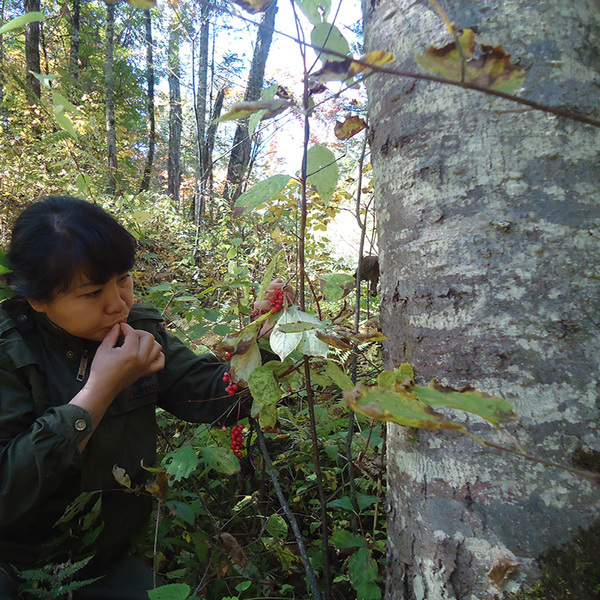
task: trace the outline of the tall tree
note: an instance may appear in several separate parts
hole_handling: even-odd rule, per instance
[[[116,122],[115,113],[114,90],[115,83],[114,70],[114,41],[115,19],[115,3],[106,4],[107,11],[106,32],[105,82],[105,94],[106,102],[105,106],[107,141],[108,176],[107,193],[114,194],[116,190],[117,158]]]
[[[146,64],[148,90],[147,95],[147,103],[148,153],[146,159],[139,191],[147,191],[149,188],[155,150],[156,140],[155,110],[154,95],[155,76],[154,71],[153,48],[152,23],[151,10],[145,10],[145,17]]]
[[[277,10],[277,2],[274,0],[264,14],[259,26],[251,65],[244,97],[244,101],[256,101],[261,97],[265,68],[271,44],[275,17]],[[248,128],[248,119],[238,121],[235,133],[228,168],[225,195],[232,203],[237,199],[242,192],[242,186],[244,175],[250,159],[251,147],[251,141]]]
[[[176,205],[182,210],[180,195],[181,169],[181,160],[180,156],[182,124],[182,111],[180,85],[180,61],[179,48],[180,26],[174,15],[171,20],[168,48],[168,57],[169,103],[169,139],[168,162],[168,193]]]
[[[195,220],[197,225],[205,209],[204,203],[206,178],[205,166],[207,159],[205,155],[207,150],[205,141],[208,86],[210,17],[210,7],[209,3],[203,3],[201,10],[201,15],[198,72],[196,85],[197,89],[195,107],[197,153],[195,203]]]
[[[506,398],[513,403],[520,419],[507,429],[527,451],[541,458],[574,466],[599,465],[598,413],[600,281],[597,264],[599,233],[600,130],[583,124],[451,86],[380,74],[369,80],[372,151],[381,253],[382,319],[387,367],[410,361],[422,381],[436,379],[457,389],[469,385]],[[389,542],[387,599],[492,599],[537,579],[549,563],[589,565],[598,572],[600,549],[598,517],[600,502],[596,485],[571,473],[484,448],[464,436],[415,432],[389,427]],[[597,49],[600,43],[596,0],[581,0],[577,3],[486,0],[446,2],[457,29],[472,28],[486,44],[502,44],[526,71],[524,95],[532,100],[599,118]],[[392,51],[396,70],[415,71],[414,53],[454,41],[431,3],[387,0],[364,3],[366,49]],[[592,579],[576,567],[560,572],[572,587],[568,597],[593,598]],[[484,439],[508,447],[509,438],[471,421],[471,428]],[[479,48],[480,61],[494,52]],[[567,598],[562,591],[542,597]]]
[[[41,93],[40,81],[35,77],[34,73],[40,74],[40,24],[38,20],[25,25],[25,35],[26,41],[25,45],[26,67],[26,83],[27,87],[37,99]],[[40,12],[40,0],[24,0],[24,8],[25,12]],[[33,103],[33,98],[31,98],[29,103]]]
[[[71,32],[70,36],[71,40],[70,51],[70,62],[69,71],[71,79],[75,83],[77,82],[79,73],[79,57],[80,35],[80,16],[81,0],[72,0],[71,19]]]

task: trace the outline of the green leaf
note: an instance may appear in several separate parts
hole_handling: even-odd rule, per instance
[[[29,71],[35,78],[39,80],[41,84],[48,88],[50,87],[50,82],[53,80],[58,78],[58,75],[54,74],[44,74],[38,73],[31,71]]]
[[[44,17],[43,13],[39,12],[33,11],[20,16],[13,19],[7,23],[0,27],[0,34],[7,32],[26,25],[33,22],[42,21]]]
[[[53,90],[52,92],[53,102],[54,106],[63,106],[63,108],[78,115],[84,114],[74,105],[67,99],[59,93]]]
[[[402,425],[411,427],[433,429],[454,429],[465,432],[464,428],[457,424],[449,422],[441,414],[434,411],[427,405],[416,398],[409,388],[399,388],[395,390],[384,389],[378,386],[366,386],[359,383],[352,392],[343,392],[344,399],[351,409],[368,417],[384,421],[390,421]]]
[[[355,385],[350,377],[335,363],[331,361],[326,361],[326,372],[328,376],[332,379],[334,383],[344,391],[348,392],[354,389]]]
[[[147,592],[150,600],[188,600],[191,590],[190,586],[183,583],[177,584],[168,584],[154,589]]]
[[[337,27],[328,23],[318,23],[311,33],[311,44],[318,47],[332,50],[345,56],[349,54],[350,51],[348,43]],[[346,59],[336,55],[330,54],[325,54],[321,59],[329,61],[341,61]]]
[[[183,502],[177,501],[167,501],[167,507],[178,517],[188,524],[193,525],[195,521],[195,514],[193,510],[189,504]]]
[[[64,115],[62,110],[56,110],[64,107],[60,106],[54,108],[55,119],[59,126],[70,134],[75,140],[79,140],[79,135],[69,118]]]
[[[235,354],[231,360],[231,368],[237,380],[244,381],[248,381],[251,375],[256,369],[260,367],[262,362],[260,350],[256,341],[254,341],[250,346],[247,351],[242,354]]]
[[[346,510],[353,511],[354,510],[350,498],[347,496],[342,497],[342,498],[328,502],[327,505],[328,507],[341,508]]]
[[[288,333],[284,333],[278,325],[281,324],[291,323],[296,321],[295,316],[290,314],[290,309],[282,311],[277,323],[272,332],[269,341],[272,349],[280,358],[283,362],[287,356],[296,349],[302,340],[303,332]]]
[[[326,277],[325,282],[325,286],[323,290],[323,293],[328,300],[335,301],[342,299],[347,293],[348,284],[355,282],[355,278],[347,273],[340,273],[338,274],[334,274]]]
[[[82,173],[78,173],[76,180],[76,185],[80,194],[87,197],[90,193],[90,189],[91,179],[89,175]]]
[[[239,462],[229,449],[218,446],[200,446],[200,452],[202,459],[206,466],[220,473],[227,475],[232,475],[239,472],[240,468]]]
[[[264,109],[250,115],[248,123],[248,136],[251,137],[253,136],[255,129],[259,122],[266,116],[268,111]],[[261,95],[261,100],[273,100],[278,88],[278,83],[274,83],[265,90],[263,92]]]
[[[370,550],[366,548],[361,548],[350,557],[348,564],[348,571],[350,576],[350,580],[357,593],[357,600],[380,600],[381,596],[381,590],[374,582],[378,575],[378,571],[377,564],[373,558]]]
[[[338,180],[338,166],[334,154],[327,148],[321,145],[315,145],[310,148],[307,153],[307,183],[316,187],[317,191],[325,204],[327,206],[337,186]]]
[[[328,344],[317,338],[317,332],[323,329],[323,324],[316,316],[300,311],[296,307],[292,306],[287,309],[283,310],[270,336],[270,344],[273,351],[279,355],[282,361],[293,351],[297,350],[308,356],[314,356],[327,357],[329,349]],[[287,333],[282,330],[283,326],[293,325],[292,332]]]
[[[331,8],[331,0],[295,0],[295,2],[313,25],[321,24],[329,15]]]
[[[246,207],[247,210],[252,210],[258,206],[270,200],[281,192],[287,185],[290,179],[289,175],[280,174],[269,177],[265,180],[259,182],[240,196],[234,204],[238,207]]]
[[[386,389],[394,390],[397,383],[402,384],[408,379],[412,379],[414,376],[414,372],[412,366],[408,363],[403,363],[393,371],[382,371],[378,377],[378,383],[379,387]]]
[[[7,254],[7,250],[4,250],[0,249],[0,274],[5,274],[11,272],[12,270],[9,265],[8,260],[6,256]]]
[[[517,416],[511,404],[502,398],[491,396],[479,391],[470,389],[463,391],[459,391],[449,388],[444,388],[435,382],[431,382],[428,387],[420,386],[414,386],[413,391],[416,397],[433,408],[440,407],[448,407],[463,410],[479,416],[497,426],[501,423],[505,423],[515,420]]]
[[[250,391],[253,397],[253,403],[251,411],[252,416],[258,416],[261,428],[268,427],[275,427],[277,420],[277,403],[281,397],[281,391],[273,372],[270,368],[264,366],[255,369],[249,377],[248,381]]]
[[[199,458],[191,445],[185,445],[166,457],[171,459],[166,472],[177,481],[187,478],[195,470],[199,463]]]
[[[360,535],[355,535],[347,530],[339,528],[335,528],[331,537],[331,542],[336,549],[360,548],[364,548],[366,545],[366,541],[364,537]]]
[[[288,525],[284,518],[277,514],[273,514],[268,518],[266,525],[267,532],[275,539],[283,540],[287,537],[288,531]]]

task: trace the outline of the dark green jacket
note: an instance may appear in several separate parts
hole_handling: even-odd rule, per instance
[[[56,536],[53,526],[68,505],[83,491],[103,490],[101,516],[105,526],[93,546],[97,566],[125,551],[130,540],[147,522],[151,512],[151,500],[148,496],[125,492],[115,481],[112,468],[116,465],[125,469],[135,484],[141,484],[151,477],[140,465],[150,466],[155,463],[156,433],[155,407],[159,406],[185,420],[196,422],[222,421],[236,400],[225,393],[222,376],[228,367],[209,355],[198,356],[165,329],[158,311],[151,307],[134,305],[127,322],[134,328],[151,332],[162,346],[166,360],[164,370],[140,380],[117,396],[102,419],[82,454],[76,448],[89,434],[92,419],[85,409],[68,403],[84,386],[98,343],[73,337],[30,308],[26,301],[14,298],[0,305],[0,562],[8,562],[22,568],[47,560],[78,558],[81,542],[75,537],[57,546],[51,542]]]

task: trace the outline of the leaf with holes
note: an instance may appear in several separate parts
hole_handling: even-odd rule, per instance
[[[457,80],[508,93],[515,91],[523,85],[525,72],[515,69],[509,56],[501,45],[494,47],[482,44],[476,40],[474,32],[469,29],[464,29],[458,40],[458,49],[455,41],[441,48],[430,47],[424,54],[415,57],[419,66],[425,70],[442,76],[448,79]]]

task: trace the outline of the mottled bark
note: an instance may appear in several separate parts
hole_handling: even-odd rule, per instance
[[[116,122],[115,115],[114,92],[115,81],[114,80],[114,39],[115,17],[115,4],[106,4],[107,13],[106,32],[105,82],[105,109],[107,140],[107,161],[108,171],[107,194],[115,194],[117,185],[116,183],[117,169],[118,168],[117,157]]]
[[[77,83],[79,72],[79,57],[80,35],[80,14],[81,0],[72,0],[71,17],[71,32],[70,36],[71,40],[70,49],[70,63],[69,72],[73,83]]]
[[[155,83],[153,52],[152,19],[151,10],[145,10],[145,17],[146,66],[147,80],[147,113],[146,118],[147,122],[148,138],[147,144],[148,150],[140,185],[140,192],[145,191],[149,189],[155,151],[156,141],[155,108],[154,93]]]
[[[169,110],[169,145],[167,170],[168,174],[168,193],[178,207],[182,210],[180,198],[180,190],[181,174],[180,157],[182,122],[182,108],[181,103],[180,80],[179,37],[178,25],[172,21],[169,39],[168,58],[168,72],[170,101]]]
[[[36,98],[40,98],[41,86],[40,82],[32,73],[40,74],[40,23],[37,21],[27,24],[25,27],[26,84],[28,88]],[[40,12],[40,0],[24,0],[24,8],[25,12]],[[30,98],[30,103],[33,103],[33,98]]]
[[[408,360],[423,382],[435,378],[458,389],[468,384],[512,401],[520,419],[507,428],[531,454],[572,466],[583,456],[598,456],[600,283],[598,267],[600,204],[598,197],[600,132],[592,127],[534,111],[521,111],[519,105],[444,85],[378,75],[369,80],[372,151],[379,227],[383,330],[386,336],[385,357],[388,369]],[[546,551],[571,541],[580,528],[587,531],[598,518],[599,487],[567,472],[485,449],[470,439],[451,433],[410,432],[392,425],[389,434],[389,538],[387,599],[485,599],[497,597],[537,578]],[[457,28],[473,28],[485,44],[502,45],[528,74],[520,94],[533,100],[599,117],[598,92],[600,32],[598,2],[459,0],[444,5]],[[414,53],[452,40],[429,1],[365,1],[366,50],[386,49],[396,56],[395,68],[415,71]],[[511,440],[470,417],[458,416],[477,435],[508,447]],[[586,557],[598,563],[598,555]]]
[[[272,39],[275,16],[277,12],[277,4],[275,0],[266,11],[258,29],[256,42],[244,97],[244,101],[257,101],[261,95],[265,68]],[[235,132],[228,168],[225,190],[225,196],[233,203],[242,192],[242,181],[250,160],[251,148],[247,119],[239,120]]]

